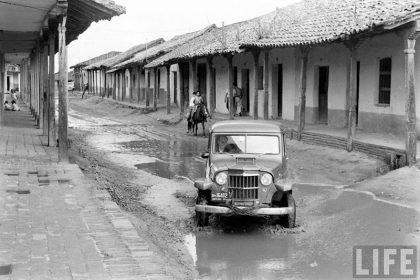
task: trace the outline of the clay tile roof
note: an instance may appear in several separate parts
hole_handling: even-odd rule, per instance
[[[82,62],[80,62],[70,67],[70,69],[74,68],[83,67],[109,58],[114,56],[120,53],[121,52],[112,51],[107,53],[90,59]]]
[[[92,0],[90,1],[95,2],[112,11],[117,15],[125,14],[126,11],[125,7],[121,6],[117,4],[112,0]]]
[[[256,38],[243,42],[242,46],[249,47],[276,47],[297,46],[319,44],[347,38],[352,35],[377,30],[380,28],[414,16],[420,11],[420,0],[339,0],[306,0],[275,11],[266,17],[262,17],[261,34]]]
[[[204,57],[210,55],[224,54],[231,53],[236,53],[241,51],[239,48],[241,44],[244,40],[249,40],[257,36],[260,17],[249,20],[217,28],[214,28],[180,46],[171,52],[146,65],[145,68],[155,67],[160,65],[172,63],[179,60],[188,59],[195,57]]]
[[[146,65],[145,67],[155,67],[197,57],[241,52],[243,47],[279,47],[309,45],[325,43],[340,39],[344,39],[351,35],[363,32],[368,32],[379,25],[391,24],[411,17],[419,11],[420,0],[305,0],[300,2],[247,21],[240,22],[211,30],[192,40]]]
[[[203,34],[216,27],[215,25],[211,25],[201,30],[180,35],[178,35],[167,41],[159,45],[154,46],[136,54],[133,58],[125,61],[114,66],[114,68],[119,69],[127,67],[131,65],[147,64],[147,63],[155,58],[167,53],[173,50],[179,46],[183,44],[187,43],[191,40]]]
[[[132,58],[134,55],[148,48],[150,48],[160,44],[164,42],[163,38],[159,38],[150,42],[137,45],[131,48],[126,51],[109,58],[105,60],[90,64],[84,69],[97,69],[102,67],[109,68],[114,67],[115,65]]]

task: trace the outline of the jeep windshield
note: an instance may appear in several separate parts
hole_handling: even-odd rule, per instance
[[[213,137],[213,153],[243,154],[280,154],[280,139],[278,136],[270,135],[252,135],[246,134],[240,135],[218,134]]]

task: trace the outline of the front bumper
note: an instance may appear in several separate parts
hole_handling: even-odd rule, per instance
[[[293,213],[293,207],[284,207],[280,208],[260,208],[252,209],[251,212],[256,215],[285,215]],[[220,206],[206,205],[196,205],[195,207],[195,211],[216,214],[232,214],[235,212],[234,211],[227,207]],[[246,209],[250,207],[248,207],[236,207],[240,209]]]

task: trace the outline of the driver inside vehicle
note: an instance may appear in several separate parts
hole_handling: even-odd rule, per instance
[[[229,143],[228,144],[229,140],[228,136],[224,135],[219,135],[218,137],[217,135],[216,146],[216,152],[219,153],[233,153],[231,154],[243,153],[235,143]]]

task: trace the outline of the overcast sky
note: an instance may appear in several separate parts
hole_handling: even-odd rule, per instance
[[[207,1],[193,0],[150,0],[146,1],[134,0],[113,0],[118,4],[126,7],[126,14],[115,17],[110,21],[102,21],[92,24],[78,39],[70,44],[68,50],[68,65],[71,66],[99,55],[112,51],[124,51],[135,45],[159,38],[168,40],[177,35],[199,30],[211,24],[219,26],[233,23],[253,18],[271,12],[277,7],[283,7],[301,0],[211,0]]]

